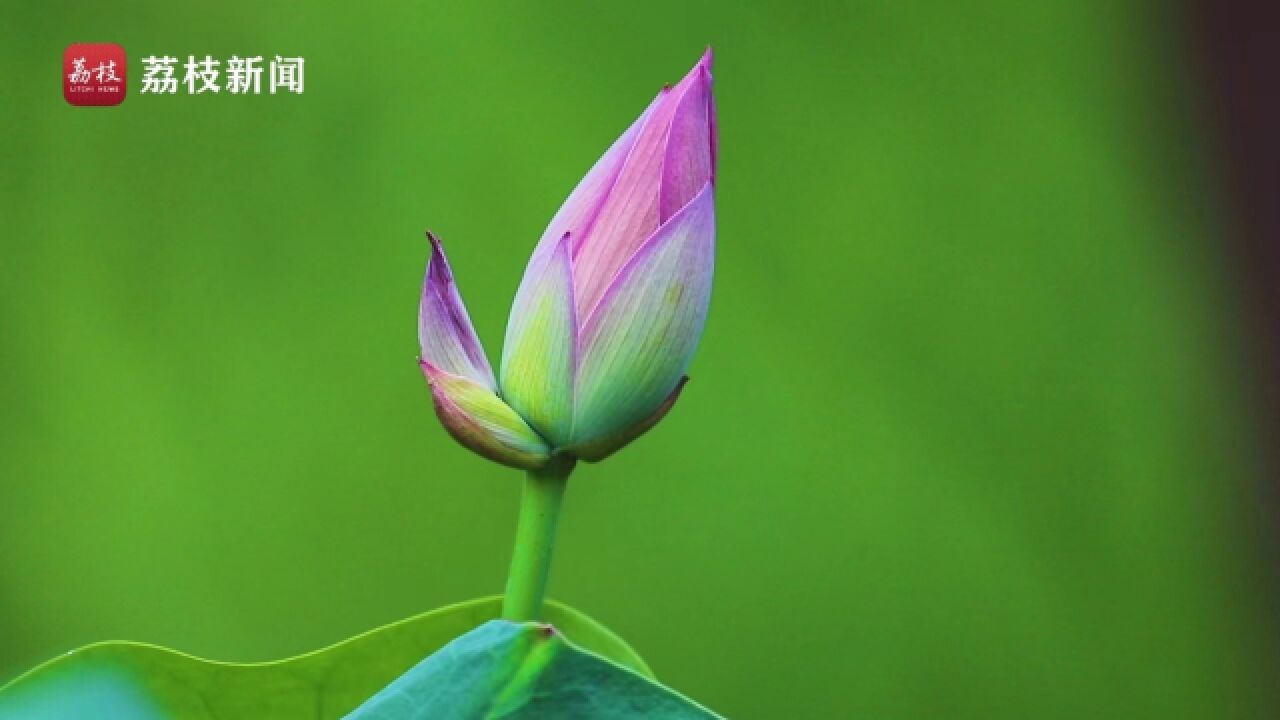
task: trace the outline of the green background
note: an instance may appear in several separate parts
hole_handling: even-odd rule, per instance
[[[581,467],[570,484],[551,593],[595,616],[635,644],[664,681],[733,718],[1265,718],[1275,672],[1263,568],[1233,275],[1226,266],[1213,160],[1194,112],[1202,92],[1174,20],[1152,7],[1103,0],[975,3],[351,3],[329,7],[224,1],[215,3],[25,3],[3,10],[4,108],[0,159],[0,678],[83,642],[128,637],[230,661],[294,654],[435,606],[500,590],[514,527],[520,476],[459,449],[437,424],[416,362],[416,306],[429,226],[443,237],[472,316],[495,361],[509,304],[535,240],[570,188],[657,91],[714,44],[721,139],[717,276],[709,325],[680,404],[654,432],[602,465]],[[307,88],[303,96],[139,96],[142,55],[304,55]],[[70,42],[120,42],[130,55],[129,97],[117,108],[71,108],[60,98],[60,56]]]

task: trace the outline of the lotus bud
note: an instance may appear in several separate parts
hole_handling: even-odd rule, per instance
[[[642,114],[593,166],[551,221],[531,257],[511,309],[497,382],[467,315],[440,244],[434,239],[420,309],[421,358],[439,417],[454,438],[483,456],[514,467],[540,469],[556,453],[595,462],[618,450],[657,423],[676,402],[705,323],[713,274],[715,231],[714,194],[717,145],[710,50],[677,85],[665,87]]]

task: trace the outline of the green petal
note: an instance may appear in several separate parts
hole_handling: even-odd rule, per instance
[[[430,386],[437,415],[451,436],[461,444],[484,457],[499,463],[520,469],[533,470],[544,466],[550,455],[550,449],[542,438],[510,407],[488,388],[472,380],[443,371],[423,360],[422,368]]]
[[[531,264],[514,301],[508,324],[500,373],[500,384],[503,398],[557,448],[569,440],[572,424],[576,324],[569,250],[569,237],[567,233],[544,261]]]
[[[688,379],[687,375],[680,380],[665,402],[646,418],[613,434],[604,436],[591,442],[573,446],[569,450],[578,458],[588,462],[599,462],[632,442],[657,424],[668,412],[673,407]]]

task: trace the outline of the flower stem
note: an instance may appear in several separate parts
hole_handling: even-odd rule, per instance
[[[519,622],[536,621],[540,619],[551,564],[558,518],[568,477],[575,463],[573,458],[554,457],[548,465],[541,470],[528,472],[524,484],[515,542],[503,606],[502,618]]]

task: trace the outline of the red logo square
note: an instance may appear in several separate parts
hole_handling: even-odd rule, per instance
[[[64,97],[68,103],[78,106],[108,106],[120,104],[125,99],[126,89],[127,61],[124,49],[119,44],[71,44],[64,52],[62,74]]]

